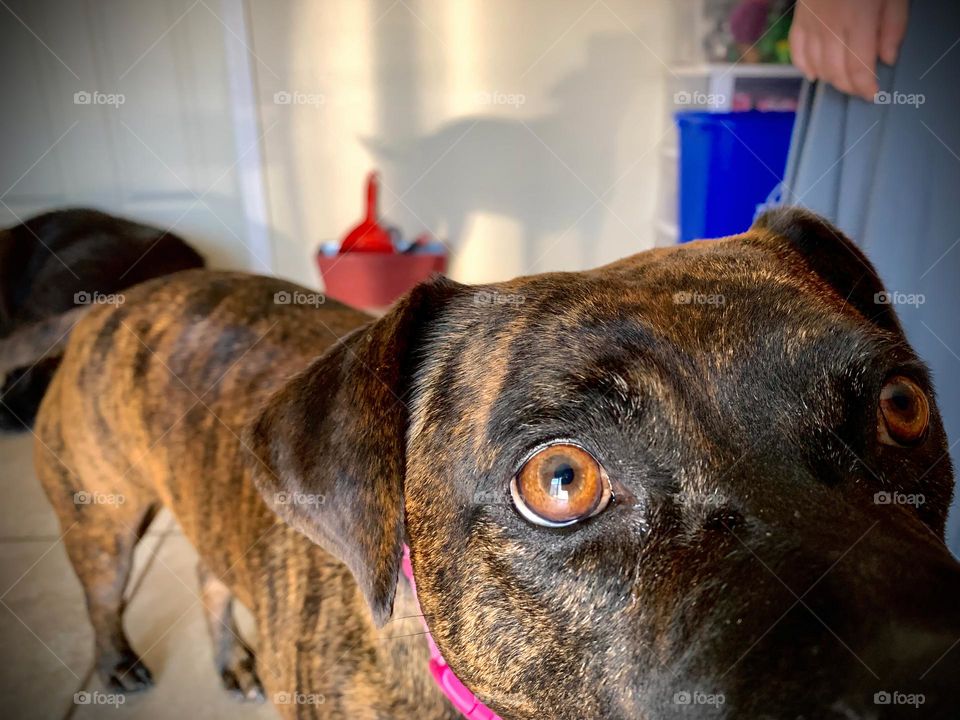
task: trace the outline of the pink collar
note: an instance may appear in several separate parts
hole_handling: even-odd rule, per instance
[[[416,599],[416,587],[410,557],[409,548],[404,545],[404,554],[402,564],[402,568],[414,594],[417,608],[426,631],[426,636],[430,651],[429,669],[440,689],[457,709],[467,718],[471,720],[501,720],[496,714],[479,701],[476,697],[456,676],[452,670],[445,662],[433,639],[428,626]]]

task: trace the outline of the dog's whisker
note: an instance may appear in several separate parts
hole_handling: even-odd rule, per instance
[[[380,639],[381,642],[385,642],[391,640],[415,637],[422,636],[429,634],[429,631],[423,630],[418,632],[414,633],[399,635],[390,636],[386,637]]]
[[[391,619],[390,623],[402,620],[414,618],[421,618],[432,617],[432,614],[413,614],[410,615],[398,617]]]

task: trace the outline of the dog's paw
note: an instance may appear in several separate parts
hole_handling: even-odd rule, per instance
[[[224,688],[239,700],[247,702],[263,702],[265,698],[265,692],[256,670],[255,656],[250,652],[245,650],[238,653],[238,657],[227,666],[221,670],[221,680]]]
[[[122,657],[119,661],[101,664],[101,672],[109,688],[118,692],[129,693],[141,692],[153,686],[154,682],[151,673],[137,656],[130,654]]]

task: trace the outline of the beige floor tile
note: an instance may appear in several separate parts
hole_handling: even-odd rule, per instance
[[[221,686],[213,665],[212,650],[198,597],[198,588],[195,574],[196,554],[186,539],[174,533],[166,538],[126,613],[125,626],[133,646],[153,673],[156,684],[149,692],[127,698],[122,705],[102,704],[78,705],[73,720],[138,718],[162,720],[166,718],[200,720],[207,718],[246,718],[277,719],[276,711],[268,704],[259,705],[237,702]],[[97,679],[86,688],[89,693],[106,693]],[[100,702],[110,699],[109,694],[85,696]]]
[[[166,540],[166,535],[175,533],[175,526],[172,522],[172,518],[163,518],[158,516],[151,528],[154,532],[148,534],[141,539],[134,551],[134,565],[125,593],[127,599],[132,598],[142,585],[146,574],[156,563],[155,555]]]
[[[73,718],[209,718],[277,718],[272,706],[239,703],[223,690],[213,666],[212,651],[197,596],[196,555],[170,514],[164,509],[154,521],[146,537],[138,544],[127,597],[132,596],[124,621],[131,642],[154,673],[157,684],[150,692],[125,698],[122,705],[90,704],[110,699],[96,676],[83,685],[93,659],[93,637],[80,585],[67,558],[58,522],[32,470],[32,435],[0,435],[0,481],[8,501],[0,504],[0,697],[4,698],[4,716],[26,719]],[[238,618],[248,637],[252,637],[252,623],[241,607]]]
[[[25,541],[0,543],[0,591],[3,595],[0,609],[0,697],[4,698],[2,716],[26,720],[60,718],[66,712],[89,667],[92,656],[92,630],[88,621],[82,592],[70,566],[62,544],[48,541]]]
[[[59,718],[71,707],[74,693],[79,690],[93,660],[93,637],[80,584],[75,575],[62,542],[46,540],[0,541],[0,655],[0,697],[6,698],[4,716],[22,718]],[[137,546],[128,594],[135,590],[147,571],[156,564],[150,559],[165,539],[158,529],[157,534],[145,537]]]
[[[59,524],[34,473],[32,455],[33,437],[29,432],[15,434],[0,434],[0,484],[8,501],[0,504],[0,539],[19,538],[56,538],[61,534]]]
[[[147,535],[162,534],[170,534],[181,535],[182,531],[176,519],[166,507],[160,509],[160,510],[148,529]]]

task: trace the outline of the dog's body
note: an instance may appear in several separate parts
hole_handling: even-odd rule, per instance
[[[203,258],[176,234],[91,209],[75,208],[43,213],[0,232],[0,338],[6,338],[34,324],[50,320],[77,307],[79,297],[95,303],[99,297],[114,296],[126,288],[155,277],[205,265]],[[0,372],[9,373],[0,392],[0,429],[20,430],[31,425],[43,394],[59,362],[58,340],[67,335],[71,323],[68,319],[53,332],[52,340],[35,350],[41,352],[51,350],[41,362],[22,367],[12,367],[0,358]]]
[[[301,705],[315,704],[317,716],[352,718],[399,717],[456,717],[445,710],[431,679],[421,672],[429,657],[420,636],[421,626],[409,592],[399,595],[397,617],[407,617],[378,631],[370,624],[365,602],[344,565],[282,521],[267,507],[250,478],[241,437],[245,426],[272,393],[345,334],[368,322],[370,317],[330,300],[321,307],[274,303],[275,292],[305,290],[276,280],[197,271],[138,286],[121,309],[97,308],[77,327],[37,428],[40,477],[59,515],[68,525],[77,520],[68,549],[78,575],[102,612],[91,615],[99,637],[117,638],[117,605],[138,533],[160,503],[171,509],[204,562],[200,574],[221,670],[244,696],[259,692],[248,654],[238,642],[218,577],[255,616],[258,627],[258,667],[267,696],[281,703],[299,696],[301,708],[290,702],[290,716],[310,715]],[[121,688],[136,689],[149,683],[149,675],[132,667],[136,657],[110,645],[98,649],[99,669]],[[98,497],[124,495],[124,504],[98,503]],[[88,504],[76,503],[76,492],[87,493]],[[73,416],[88,419],[82,423],[58,421]]]
[[[872,305],[879,282],[846,240],[828,241],[818,219],[789,213],[774,216],[746,236],[650,252],[586,273],[535,276],[485,289],[484,297],[441,279],[419,287],[380,321],[338,304],[277,304],[276,293],[309,292],[274,279],[193,270],[131,289],[124,306],[95,308],[78,326],[37,419],[37,472],[68,534],[64,541],[85,590],[96,634],[98,668],[115,686],[134,691],[151,681],[122,633],[120,610],[134,545],[158,506],[169,506],[202,558],[201,581],[220,670],[227,685],[250,697],[259,691],[251,654],[236,638],[229,607],[231,593],[252,611],[258,626],[257,671],[266,694],[290,717],[450,719],[458,716],[433,683],[414,596],[398,572],[404,541],[411,546],[420,602],[438,646],[459,676],[505,719],[684,717],[683,693],[721,692],[726,702],[694,709],[704,717],[898,717],[902,709],[872,706],[869,692],[926,689],[928,717],[952,717],[956,700],[944,690],[957,662],[947,653],[959,627],[955,604],[960,570],[941,543],[952,479],[936,408],[922,446],[906,451],[874,448],[876,367],[895,360],[926,382],[889,308]],[[518,459],[547,438],[572,438],[602,457],[615,486],[611,508],[572,527],[546,528],[526,522],[512,506],[508,481]],[[926,493],[927,504],[916,511],[870,504],[876,488]],[[690,301],[698,292],[724,298],[724,308]],[[743,464],[752,443],[768,433],[774,437]],[[843,451],[843,445],[875,466],[868,473]],[[883,635],[894,620],[908,630],[892,639]],[[937,592],[918,601],[916,588],[937,586]]]

